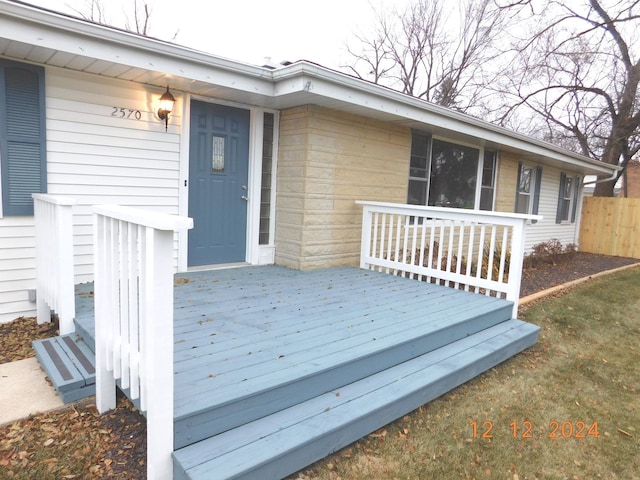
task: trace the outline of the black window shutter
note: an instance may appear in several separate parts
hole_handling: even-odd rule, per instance
[[[558,224],[562,222],[563,196],[567,177],[565,173],[561,173],[560,177],[560,181],[558,199],[556,219],[556,223]]]
[[[4,216],[17,215],[33,215],[33,202],[31,194],[46,192],[46,146],[45,121],[44,68],[7,61],[0,61],[0,137],[0,157],[2,172],[2,211]]]
[[[537,215],[539,210],[540,195],[542,178],[542,167],[536,167],[535,182],[533,200],[532,210],[532,214]],[[537,220],[532,220],[532,223],[537,223]]]
[[[518,212],[519,200],[520,184],[521,180],[522,168],[522,162],[518,162],[518,166],[516,184],[515,208],[514,212]]]
[[[577,213],[578,203],[579,197],[579,193],[581,185],[581,176],[576,176],[574,180],[573,200],[571,216],[571,222],[575,224]]]

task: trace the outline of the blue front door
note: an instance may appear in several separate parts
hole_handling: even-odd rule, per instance
[[[194,219],[194,228],[188,233],[188,266],[205,265],[246,261],[247,198],[249,143],[249,124],[250,114],[248,110],[196,101],[192,101],[190,120],[189,189],[189,216]]]

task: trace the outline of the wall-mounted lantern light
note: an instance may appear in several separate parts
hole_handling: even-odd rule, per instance
[[[175,100],[174,96],[170,93],[168,85],[167,90],[160,98],[160,104],[158,109],[157,114],[160,119],[165,121],[165,130],[168,131],[168,119],[173,109]]]

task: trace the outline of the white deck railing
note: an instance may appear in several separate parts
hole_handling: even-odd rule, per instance
[[[385,272],[463,289],[467,291],[500,297],[514,302],[513,317],[517,318],[517,313],[524,248],[525,225],[528,220],[541,220],[539,216],[447,208],[358,201],[364,207],[361,252],[361,268]]]
[[[73,198],[41,194],[33,194],[34,204],[36,276],[36,298],[37,320],[39,324],[51,321],[51,310],[58,314],[60,335],[71,334],[75,330],[73,322],[75,315],[74,280],[73,235],[73,217],[72,208],[75,203]]]
[[[100,414],[116,406],[115,385],[119,379],[121,388],[129,390],[130,399],[140,399],[141,409],[147,413],[147,479],[172,479],[173,421],[173,249],[174,231],[193,228],[193,219],[150,212],[127,207],[97,205],[94,209],[96,358],[96,403]]]

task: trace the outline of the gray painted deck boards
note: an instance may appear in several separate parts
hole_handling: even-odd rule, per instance
[[[449,288],[355,268],[344,268],[302,272],[279,267],[269,266],[177,274],[177,279],[189,279],[186,283],[176,282],[174,297],[176,416],[188,414],[189,410],[200,407],[197,399],[214,391],[217,398],[225,398],[223,387],[237,391],[238,384],[243,384],[242,391],[249,391],[248,380],[264,383],[291,375],[295,378],[314,369],[325,369],[348,360],[355,355],[371,353],[420,336],[431,334],[484,312],[490,312],[499,305],[507,312],[511,304],[503,300],[467,293]],[[85,293],[77,296],[78,321],[88,333],[93,334],[92,298]],[[78,291],[91,291],[91,286],[78,286]]]
[[[175,479],[234,478],[252,479],[281,478],[345,446],[361,437],[476,376],[534,343],[538,332],[537,327],[515,320],[511,320],[359,381],[256,421],[174,452],[176,460]]]
[[[537,328],[511,319],[512,302],[376,272],[349,267],[305,272],[272,266],[177,274],[174,291],[175,444],[177,449],[175,456],[184,467],[177,478],[187,478],[185,469],[200,479],[227,464],[223,478],[277,478],[290,472],[290,464],[303,466],[329,453],[346,439],[356,439],[454,387],[536,342]],[[91,347],[94,334],[92,284],[76,285],[76,305],[78,332]],[[242,466],[264,449],[267,441],[270,447],[265,465],[247,473],[233,473],[234,462]],[[310,434],[309,448],[284,442],[283,437]],[[221,448],[230,450],[228,460],[213,460]],[[274,443],[283,444],[273,451]],[[333,430],[327,426],[337,421]],[[280,455],[282,462],[272,460]],[[325,417],[327,407],[332,413]]]

